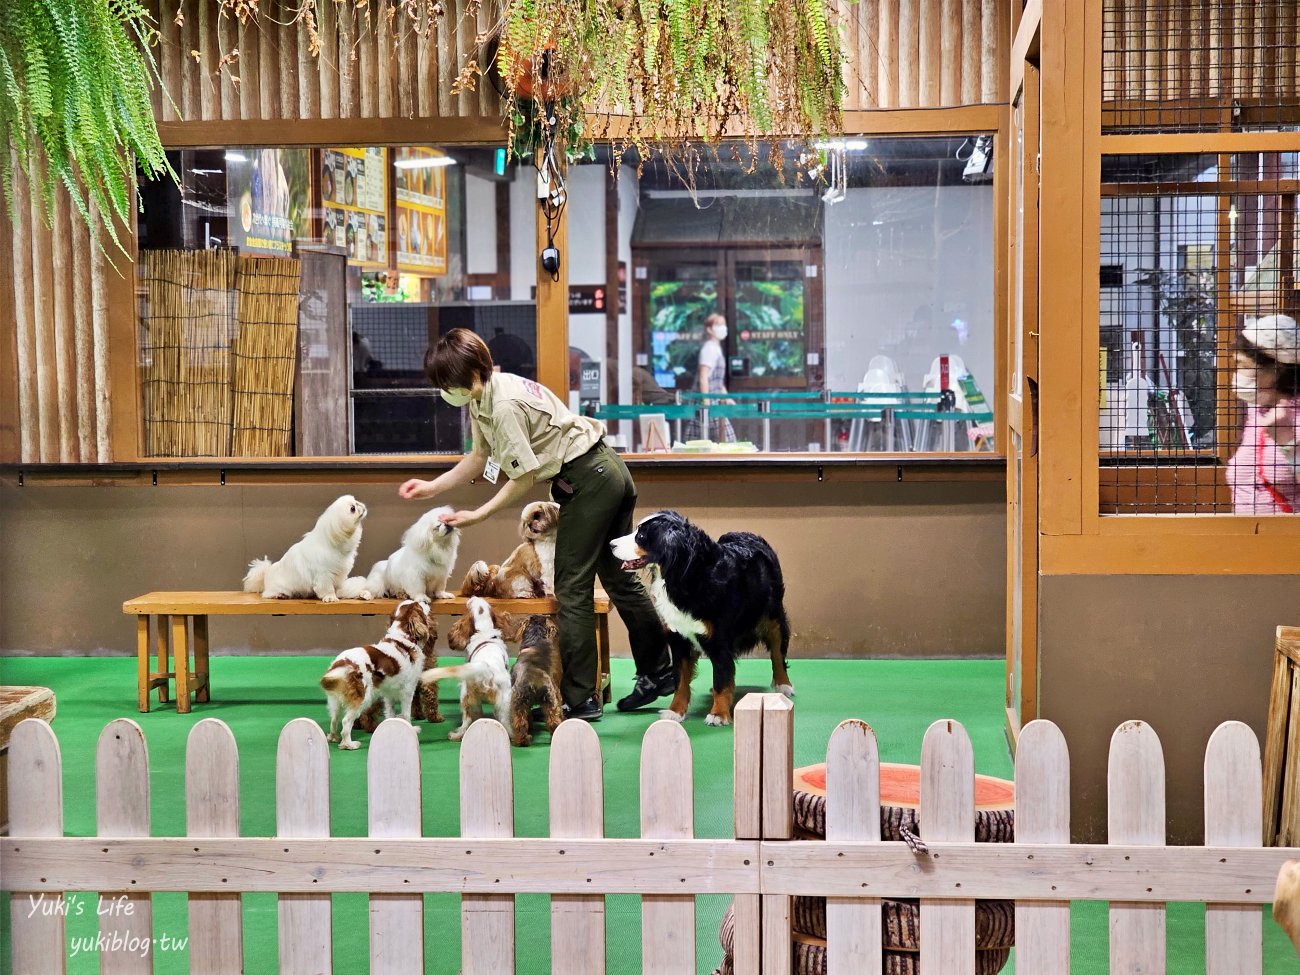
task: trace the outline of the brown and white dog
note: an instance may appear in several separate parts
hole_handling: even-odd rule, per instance
[[[528,598],[554,595],[554,560],[560,505],[549,501],[537,501],[526,505],[521,514],[519,530],[522,542],[501,565],[491,565],[480,559],[469,568],[461,587],[461,596],[479,595],[494,598]]]
[[[412,721],[412,704],[428,654],[436,636],[436,626],[427,604],[421,601],[407,600],[399,604],[391,615],[387,632],[376,644],[346,650],[335,659],[319,682],[327,696],[330,721],[328,740],[338,741],[340,749],[356,749],[360,745],[350,737],[354,721],[377,699],[382,702],[386,718],[393,715],[395,702],[401,717]]]
[[[498,617],[486,600],[478,596],[468,599],[466,614],[453,625],[448,634],[449,647],[454,651],[465,653],[465,662],[459,665],[426,670],[419,680],[423,685],[446,678],[459,678],[462,724],[448,735],[450,740],[459,741],[474,721],[483,717],[483,703],[492,703],[494,717],[506,725],[512,698],[508,651],[502,629],[512,624],[508,617]]]
[[[552,734],[563,719],[562,702],[559,689],[562,679],[561,657],[556,646],[557,630],[554,618],[542,615],[534,615],[527,618],[517,636],[506,634],[520,642],[520,652],[511,671],[511,695],[510,732],[512,743],[518,746],[528,746],[532,739],[532,710],[540,708],[548,732]]]

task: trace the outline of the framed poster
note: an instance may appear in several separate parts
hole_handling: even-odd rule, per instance
[[[394,150],[394,176],[396,189],[397,259],[399,271],[426,276],[442,275],[447,271],[446,167],[455,161],[440,150],[427,148],[399,148]]]
[[[388,263],[387,190],[387,148],[326,148],[321,153],[321,196],[324,222],[323,239],[347,250],[349,264],[369,270],[385,269]]]

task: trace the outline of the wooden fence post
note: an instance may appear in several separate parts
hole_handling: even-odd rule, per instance
[[[57,738],[47,721],[29,718],[19,723],[11,733],[8,763],[9,830],[12,837],[39,838],[61,837],[63,833],[62,781],[60,752]],[[65,916],[62,909],[65,902],[62,894],[15,892],[10,897],[13,975],[65,975],[66,965]]]
[[[1035,720],[1025,725],[1019,738],[1015,762],[1015,842],[1021,843],[1069,845],[1070,817],[1069,788],[1070,775],[1068,749],[1059,728],[1049,721]],[[1017,901],[1015,909],[1016,956],[1015,961],[1017,975],[1068,975],[1070,968],[1070,907],[1068,901]]]
[[[552,738],[549,768],[549,816],[551,837],[558,839],[603,838],[603,770],[599,740],[593,728],[586,721],[564,721],[556,730]],[[552,894],[551,899],[551,937],[552,971],[584,975],[605,975],[605,900],[603,895]]]
[[[187,740],[185,780],[186,810],[186,834],[192,838],[217,837],[238,837],[240,833],[239,757],[236,743],[230,728],[220,720],[208,718],[200,721],[191,730]],[[243,970],[241,897],[239,893],[190,893],[188,897],[188,955],[191,975],[226,975]]]
[[[661,719],[652,724],[643,737],[640,772],[641,834],[644,839],[689,839],[693,837],[693,756],[689,738],[679,722]],[[692,975],[696,972],[695,919],[695,894],[642,896],[642,975]]]
[[[460,775],[461,835],[465,837],[510,837],[514,835],[513,785],[509,738],[504,726],[494,719],[474,721],[461,743]],[[515,897],[510,894],[463,894],[462,899],[462,975],[511,975],[515,970]]]
[[[1262,778],[1259,743],[1253,731],[1242,722],[1230,721],[1220,725],[1211,736],[1206,750],[1204,773],[1205,842],[1207,846],[1232,847],[1257,847],[1261,846],[1262,798]],[[1206,975],[1259,975],[1262,971],[1262,914],[1257,905],[1216,905],[1206,907]]]
[[[762,836],[762,806],[763,696],[759,694],[748,694],[737,703],[733,711],[733,800],[734,834],[736,839],[760,840]],[[761,894],[742,894],[733,898],[734,926],[733,959],[736,972],[760,973],[762,969],[761,948]]]
[[[277,835],[282,838],[324,838],[330,836],[329,793],[329,748],[324,731],[313,719],[298,718],[286,725],[280,736],[277,754],[276,787]],[[278,905],[280,975],[329,975],[332,971],[331,905],[330,894],[279,894]]]
[[[1116,845],[1165,846],[1165,771],[1160,741],[1150,725],[1139,721],[1128,721],[1117,728],[1112,737],[1108,765],[1108,843]],[[1165,904],[1157,902],[1128,904],[1110,907],[1110,964],[1112,972],[1164,972],[1166,956]]]
[[[919,824],[924,841],[973,842],[975,821],[973,752],[968,734],[960,723],[950,720],[935,721],[927,730],[922,745]],[[941,972],[945,975],[975,975],[975,915],[973,898],[935,902],[922,897],[920,905],[920,969],[925,972]]]
[[[391,718],[382,722],[372,736],[367,761],[369,835],[373,838],[419,838],[422,833],[420,757],[416,730],[404,718]],[[370,975],[421,975],[425,971],[423,894],[415,892],[409,894],[370,894]]]
[[[832,734],[827,750],[826,769],[826,838],[828,842],[859,841],[880,842],[880,764],[876,737],[866,721],[851,719],[840,723]],[[827,970],[830,975],[880,975],[883,962],[880,897],[827,897],[826,909]]]
[[[764,841],[790,841],[793,836],[793,703],[782,694],[763,694],[762,758],[762,837]],[[762,899],[761,923],[762,931],[762,975],[790,975],[793,961],[792,938],[791,898],[787,895],[764,895]]]
[[[98,836],[121,837],[148,837],[150,832],[149,769],[146,743],[140,727],[130,719],[117,719],[106,725],[98,740],[96,763],[96,822]],[[128,975],[153,972],[151,895],[147,892],[102,892],[101,896],[99,932],[104,941],[100,954],[100,975]]]

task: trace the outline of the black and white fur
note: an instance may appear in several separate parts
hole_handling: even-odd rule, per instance
[[[661,511],[642,520],[632,534],[613,540],[610,548],[628,571],[638,570],[667,632],[678,687],[671,706],[660,714],[679,721],[685,718],[696,654],[708,656],[713,670],[713,702],[705,724],[730,724],[735,682],[735,659],[762,643],[771,655],[774,689],[790,697],[794,693],[785,667],[791,632],[784,604],[785,588],[779,560],[767,541],[750,532],[728,532],[715,540],[675,511]]]

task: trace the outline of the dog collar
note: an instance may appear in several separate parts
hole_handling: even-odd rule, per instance
[[[395,627],[390,627],[386,634],[384,639],[389,642],[394,643],[412,652],[418,651],[417,645]]]
[[[466,663],[470,662],[478,651],[486,644],[498,642],[499,636],[498,631],[491,631],[490,633],[482,634],[476,634],[469,642],[467,646],[465,659]]]

